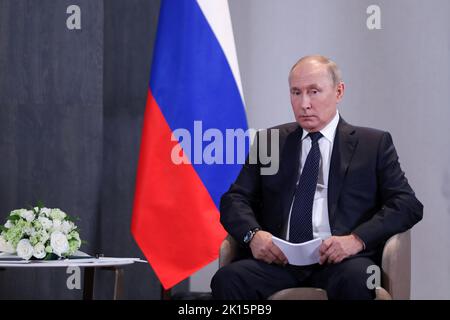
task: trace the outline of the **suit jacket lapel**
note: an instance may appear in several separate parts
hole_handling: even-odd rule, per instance
[[[328,185],[328,206],[330,226],[333,228],[335,213],[339,197],[347,171],[352,159],[358,140],[356,133],[355,128],[347,123],[341,118],[337,127],[333,148],[330,167]]]
[[[295,190],[296,184],[298,177],[299,168],[301,144],[301,139],[303,131],[300,126],[296,130],[291,133],[287,138],[283,150],[282,159],[283,163],[280,163],[280,168],[283,168],[283,176],[282,181],[284,181],[282,190],[282,221],[287,221],[288,214]]]

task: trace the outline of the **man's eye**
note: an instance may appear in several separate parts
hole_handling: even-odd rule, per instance
[[[292,91],[291,93],[294,95],[300,95],[300,91]]]
[[[317,94],[318,92],[318,90],[314,89],[310,91],[312,94]]]

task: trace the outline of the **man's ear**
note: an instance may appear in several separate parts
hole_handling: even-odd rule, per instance
[[[341,100],[344,94],[345,88],[345,86],[343,82],[340,82],[337,86],[336,91],[336,95],[338,102]]]

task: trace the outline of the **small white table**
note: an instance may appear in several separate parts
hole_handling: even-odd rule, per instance
[[[116,300],[121,298],[123,293],[123,266],[132,264],[135,262],[146,262],[137,258],[115,258],[101,257],[99,258],[92,258],[72,259],[56,260],[40,261],[42,260],[16,261],[4,261],[0,259],[0,269],[21,268],[52,268],[83,267],[84,269],[83,300],[92,300],[93,298],[94,289],[95,269],[114,271],[115,275],[114,286],[114,292],[113,299]]]

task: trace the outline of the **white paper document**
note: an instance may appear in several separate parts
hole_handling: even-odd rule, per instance
[[[322,242],[322,239],[318,238],[306,242],[300,243],[292,243],[276,237],[272,235],[272,240],[275,245],[277,245],[284,254],[288,260],[289,264],[301,266],[314,264],[319,262],[319,248]]]

